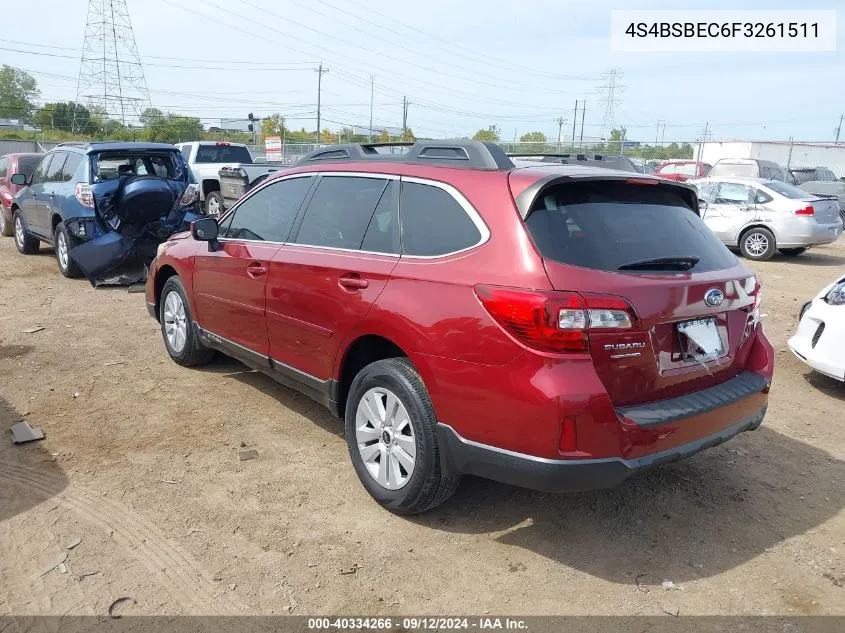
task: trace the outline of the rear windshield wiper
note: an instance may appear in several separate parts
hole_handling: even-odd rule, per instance
[[[691,269],[700,262],[700,258],[696,256],[685,256],[683,257],[668,257],[640,260],[619,266],[617,270],[675,270],[686,271]]]

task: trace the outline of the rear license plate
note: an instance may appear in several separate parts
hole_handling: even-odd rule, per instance
[[[681,348],[681,354],[684,359],[701,361],[718,358],[723,355],[724,351],[723,343],[718,330],[716,318],[705,318],[678,323],[677,328],[678,336]]]

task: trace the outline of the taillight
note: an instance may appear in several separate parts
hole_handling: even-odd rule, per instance
[[[187,206],[195,203],[198,197],[199,193],[199,189],[197,184],[189,184],[181,197],[179,201],[179,206]]]
[[[811,204],[801,208],[794,211],[794,214],[800,216],[814,216],[815,212],[814,208]]]
[[[475,287],[477,296],[489,314],[509,333],[522,343],[534,349],[556,353],[589,351],[588,331],[610,331],[632,329],[635,319],[632,308],[626,301],[620,298],[601,295],[583,295],[573,292],[536,291],[479,285]]]
[[[95,205],[95,201],[92,189],[90,185],[86,183],[77,183],[75,189],[75,197],[82,206],[90,208],[94,208]]]

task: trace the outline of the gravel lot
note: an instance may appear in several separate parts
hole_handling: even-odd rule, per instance
[[[453,500],[422,517],[398,518],[377,507],[359,484],[349,462],[341,426],[316,404],[231,360],[222,359],[203,369],[183,369],[170,361],[141,295],[64,279],[58,273],[51,249],[27,258],[18,254],[11,239],[0,238],[0,513],[0,614],[104,614],[114,599],[126,595],[136,600],[120,606],[123,614],[485,614],[661,614],[676,607],[683,614],[845,614],[845,386],[810,372],[785,347],[801,304],[845,269],[845,239],[792,260],[781,256],[755,267],[765,283],[764,322],[779,359],[767,417],[762,428],[686,461],[658,470],[611,491],[565,496],[542,494],[467,477]],[[22,416],[46,432],[46,441],[14,447],[4,429]],[[244,446],[258,450],[258,460],[239,461]],[[670,579],[683,590],[667,591],[660,585]],[[65,554],[65,574],[54,568]]]

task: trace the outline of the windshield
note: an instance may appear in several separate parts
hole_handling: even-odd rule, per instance
[[[645,260],[698,257],[698,263],[692,268],[696,272],[721,270],[735,265],[736,259],[707,227],[678,191],[668,187],[600,181],[556,186],[538,198],[526,221],[526,225],[535,243],[543,256],[562,263],[598,270],[615,271],[626,264]]]
[[[194,163],[243,163],[250,164],[253,162],[250,154],[246,147],[242,146],[224,144],[206,145],[204,144],[199,146],[196,158]]]
[[[181,160],[177,158],[178,154],[174,152],[106,152],[97,155],[94,174],[95,182],[105,181],[125,177],[151,175],[173,180],[184,179],[185,175]]]
[[[753,163],[719,163],[712,168],[709,176],[714,177],[718,176],[725,177],[744,178],[757,177],[757,166]]]

